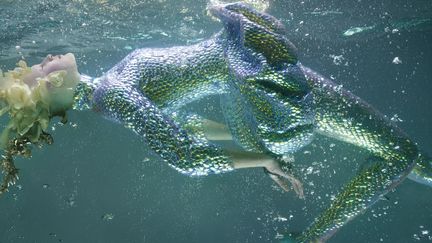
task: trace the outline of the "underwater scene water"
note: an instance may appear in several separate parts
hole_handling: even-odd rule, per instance
[[[327,208],[340,190],[367,163],[368,153],[351,145],[317,135],[313,142],[294,154],[296,169],[300,172],[305,191],[305,199],[299,199],[294,192],[283,192],[260,168],[237,170],[233,172],[201,177],[187,177],[172,169],[147,147],[140,137],[131,131],[91,111],[69,111],[66,126],[54,119],[50,132],[55,140],[54,144],[33,150],[31,159],[18,158],[15,163],[19,170],[20,179],[8,192],[0,197],[0,242],[242,242],[278,242],[282,234],[302,232],[323,211]],[[427,154],[432,155],[432,94],[432,0],[402,1],[318,1],[314,0],[296,1],[282,0],[278,1],[250,0],[249,3],[281,20],[287,30],[287,37],[297,48],[300,62],[328,77],[368,102],[403,129]],[[0,70],[11,70],[21,58],[30,64],[38,63],[49,54],[75,53],[80,73],[96,77],[107,71],[134,49],[148,47],[163,47],[194,44],[211,37],[222,28],[222,24],[208,14],[207,6],[216,2],[205,0],[190,1],[180,0],[33,0],[0,0]],[[343,227],[329,242],[432,242],[432,188],[406,179],[377,203]],[[187,109],[220,122],[224,122],[218,96],[214,95],[190,104]],[[7,124],[3,116],[2,128]]]

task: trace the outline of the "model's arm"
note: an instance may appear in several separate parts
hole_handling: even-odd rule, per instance
[[[120,82],[110,80],[106,82],[102,81],[102,84],[96,88],[93,94],[93,109],[99,111],[106,117],[120,122],[140,135],[149,146],[153,150],[172,166],[181,172],[188,175],[204,175],[214,173],[219,173],[232,170],[232,163],[222,151],[210,145],[201,144],[199,140],[195,140],[191,137],[170,118],[166,115],[147,98],[134,88]]]

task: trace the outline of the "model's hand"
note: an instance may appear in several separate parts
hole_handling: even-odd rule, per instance
[[[269,175],[271,179],[275,181],[283,190],[287,191],[291,190],[289,185],[290,183],[292,187],[296,193],[299,198],[304,199],[303,186],[300,180],[296,179],[294,175],[289,172],[285,172],[281,167],[280,163],[276,161],[272,162],[274,163],[270,163],[266,166],[264,168],[265,173]]]

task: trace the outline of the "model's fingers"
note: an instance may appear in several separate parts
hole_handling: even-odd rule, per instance
[[[285,191],[288,192],[290,189],[289,185],[288,185],[282,180],[281,179],[279,176],[271,173],[267,173],[272,180],[281,188]]]
[[[299,198],[304,199],[303,185],[302,185],[301,181],[296,178],[291,174],[289,174],[276,167],[276,168],[273,167],[271,171],[267,169],[265,169],[266,173],[268,173],[273,180],[286,191],[289,191],[285,189],[288,188],[289,190],[288,185],[281,179],[283,178],[289,181],[294,190]],[[281,186],[281,184],[285,185],[286,186]]]
[[[302,185],[301,181],[290,175],[288,176],[291,177],[287,179],[291,182],[291,186],[292,185],[294,190],[300,199],[304,199],[303,185]]]

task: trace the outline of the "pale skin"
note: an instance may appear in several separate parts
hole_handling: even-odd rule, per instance
[[[75,87],[80,81],[80,77],[74,55],[70,53],[66,54],[53,56],[49,54],[41,63],[31,67],[31,73],[26,76],[23,80],[30,86],[35,85],[38,80],[49,76],[56,72],[63,71],[63,82],[61,86],[57,87],[47,84],[47,99],[53,112],[70,109],[73,103],[73,96]],[[226,153],[231,157],[233,169],[251,168],[255,168],[259,167],[264,168],[265,172],[285,191],[289,191],[290,189],[286,182],[290,183],[297,194],[300,198],[304,197],[302,183],[292,175],[283,171],[279,162],[270,156],[265,154],[236,150],[232,150],[225,148]],[[226,126],[222,124],[209,120],[204,120],[205,135],[209,141],[231,141],[232,137]]]
[[[301,182],[291,174],[284,172],[281,167],[280,163],[270,156],[268,155],[242,151],[232,151],[225,149],[230,155],[233,160],[233,166],[235,169],[263,167],[272,180],[284,190],[289,191],[289,187],[284,180],[287,180],[291,185],[299,198],[304,198],[303,187]],[[219,141],[232,141],[233,139],[231,134],[225,125],[205,118],[203,122],[203,127],[205,135],[208,140],[216,142]],[[289,163],[294,161],[286,161]]]
[[[36,85],[39,80],[52,77],[54,73],[61,76],[61,83],[57,86],[51,84],[53,83],[46,83],[46,89],[45,100],[49,103],[52,113],[68,110],[72,107],[74,91],[80,80],[80,75],[78,71],[76,61],[74,55],[70,53],[63,55],[49,55],[39,64],[31,66],[31,72],[24,78],[24,82],[31,86]]]

